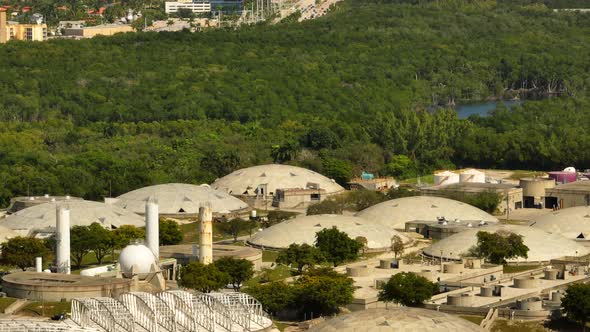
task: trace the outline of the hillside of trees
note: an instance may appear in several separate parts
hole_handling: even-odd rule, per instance
[[[588,96],[590,76],[590,14],[554,11],[540,4],[518,6],[490,1],[455,0],[417,4],[371,1],[344,1],[328,15],[315,21],[193,33],[136,33],[78,41],[56,40],[40,43],[11,42],[0,47],[0,205],[5,206],[13,195],[67,193],[96,200],[146,185],[165,182],[209,183],[237,168],[272,162],[289,163],[314,169],[341,182],[363,170],[397,176],[425,174],[439,168],[461,166],[537,169],[561,168],[565,166],[590,167],[590,103]],[[489,117],[460,120],[450,104],[515,97],[529,98],[523,106],[512,110],[500,109]]]

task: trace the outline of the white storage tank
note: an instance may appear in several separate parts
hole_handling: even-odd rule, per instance
[[[447,185],[457,183],[461,180],[458,174],[447,170],[445,171],[438,172],[434,174],[434,185],[438,186],[441,185]]]
[[[459,176],[460,182],[481,183],[485,183],[485,173],[482,172],[474,169],[469,169],[462,171]]]

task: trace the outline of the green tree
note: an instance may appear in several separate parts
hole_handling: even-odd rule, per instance
[[[416,169],[414,164],[411,159],[404,155],[394,155],[391,159],[391,161],[384,166],[383,173],[396,177],[396,178],[405,179],[416,176]]]
[[[145,229],[136,227],[132,225],[123,225],[113,231],[114,238],[115,248],[121,249],[130,244],[136,240],[141,240],[145,239]]]
[[[80,269],[82,264],[83,259],[92,249],[93,238],[88,226],[75,225],[71,228],[70,233],[70,247],[71,255],[74,265],[78,269]]]
[[[35,266],[35,257],[41,257],[45,260],[50,257],[50,253],[47,249],[43,240],[27,237],[22,237],[18,236],[10,239],[7,241],[1,244],[0,259],[3,264],[20,267],[24,272],[27,267]]]
[[[257,285],[246,288],[245,292],[257,299],[262,305],[265,311],[275,316],[280,312],[291,308],[295,308],[296,304],[296,288],[281,281],[276,281],[270,283]]]
[[[567,288],[566,293],[562,300],[562,305],[563,311],[567,316],[567,318],[578,323],[582,326],[584,332],[586,329],[586,323],[590,318],[590,284],[572,284]]]
[[[181,268],[180,274],[179,285],[188,288],[197,290],[204,293],[207,293],[218,290],[226,286],[230,282],[230,278],[228,274],[220,271],[215,264],[210,264],[206,265],[196,262],[188,264]]]
[[[362,236],[359,236],[355,238],[355,241],[362,245],[361,249],[364,256],[365,252],[368,248],[368,242],[367,238]]]
[[[342,204],[332,199],[325,199],[324,201],[308,206],[306,214],[308,215],[331,214],[342,214],[343,210]]]
[[[391,249],[394,254],[394,256],[397,260],[397,257],[403,255],[404,250],[404,246],[403,241],[400,236],[396,235],[394,235],[391,239]]]
[[[235,218],[226,222],[222,222],[218,224],[221,231],[233,237],[234,242],[236,242],[241,232],[248,231],[250,230],[252,225],[240,218]]]
[[[112,232],[106,229],[98,223],[94,221],[88,228],[90,236],[90,248],[94,253],[97,260],[98,264],[102,264],[104,258],[113,248],[115,244],[115,239]]]
[[[480,257],[484,257],[492,263],[495,264],[505,264],[507,259],[519,257],[527,258],[529,249],[523,242],[523,236],[511,232],[499,231],[493,233],[482,231],[477,232],[477,244],[475,248],[475,252]]]
[[[338,312],[339,307],[345,306],[351,303],[353,299],[354,286],[354,281],[346,276],[338,273],[328,268],[310,269],[303,274],[295,283],[295,287],[297,287],[297,302],[302,310],[308,313],[312,312],[316,315],[328,315]]]
[[[339,231],[335,226],[329,229],[324,229],[316,233],[316,239],[315,246],[321,251],[328,261],[332,262],[334,266],[336,266],[346,261],[357,259],[362,245],[349,237],[347,233]]]
[[[243,259],[236,259],[232,257],[223,257],[213,263],[220,271],[229,275],[230,283],[232,283],[233,287],[235,291],[239,291],[241,286],[243,282],[248,280],[252,278],[254,274],[254,267],[253,263],[247,260]]]
[[[290,265],[295,265],[300,275],[304,268],[313,266],[320,263],[324,261],[324,256],[320,250],[307,244],[301,244],[301,245],[293,243],[286,248],[280,251],[277,257],[276,262],[281,264]]]
[[[273,211],[269,211],[265,221],[262,222],[262,226],[266,228],[281,222],[285,220],[291,219],[297,215],[297,213],[293,212],[277,210],[271,210]]]
[[[183,237],[182,233],[177,222],[173,220],[167,219],[159,219],[159,246],[170,245],[174,245],[179,243],[182,241]]]
[[[352,177],[353,175],[353,171],[352,167],[348,161],[334,158],[325,158],[323,164],[323,174],[328,177],[335,180],[339,185],[345,186]]]
[[[384,201],[387,199],[387,196],[378,191],[364,190],[358,190],[350,192],[346,196],[337,198],[344,199],[347,210],[360,211],[369,207],[375,205]]]
[[[393,302],[408,306],[416,306],[421,304],[426,300],[432,297],[438,289],[438,286],[427,279],[412,272],[401,272],[392,276],[380,291],[378,297],[380,301]]]

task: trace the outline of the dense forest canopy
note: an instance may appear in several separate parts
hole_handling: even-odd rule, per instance
[[[78,41],[56,40],[40,43],[11,42],[0,47],[0,202],[4,206],[10,197],[20,194],[67,193],[94,199],[119,194],[141,186],[164,182],[209,182],[237,168],[268,162],[291,163],[314,169],[342,182],[363,170],[397,176],[424,174],[438,168],[460,166],[549,169],[571,164],[582,168],[590,165],[590,103],[587,96],[590,79],[590,14],[554,11],[540,4],[518,6],[490,1],[452,0],[414,4],[379,1],[344,1],[327,16],[310,22],[257,26],[200,33],[136,33]],[[450,104],[511,97],[534,98],[514,110],[499,109],[489,117],[459,120]]]

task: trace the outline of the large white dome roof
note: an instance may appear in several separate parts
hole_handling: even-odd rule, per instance
[[[477,325],[461,318],[437,311],[418,308],[402,307],[388,307],[390,308],[373,309],[363,310],[341,315],[323,322],[309,329],[309,332],[356,332],[358,331],[369,332],[405,331],[428,332],[482,332],[486,330]]]
[[[137,265],[138,269],[134,272],[143,274],[151,272],[149,271],[153,263],[155,263],[155,257],[151,250],[146,246],[142,244],[132,244],[124,248],[121,252],[118,259],[122,273],[127,274],[131,273],[133,265]]]
[[[590,253],[588,249],[572,240],[567,239],[557,234],[550,234],[540,229],[527,226],[496,224],[463,231],[441,240],[423,250],[425,254],[432,257],[440,257],[442,252],[443,257],[457,260],[470,249],[477,245],[477,232],[482,231],[492,232],[503,231],[511,232],[517,234],[522,235],[524,243],[529,249],[528,255],[527,259],[521,257],[508,260],[510,262],[541,262],[565,256],[581,256]]]
[[[533,219],[529,225],[532,227],[540,229],[553,234],[558,234],[570,239],[590,239],[590,206],[580,206],[578,207],[573,207],[551,212],[545,215]]]
[[[318,173],[311,170],[295,166],[275,164],[268,165],[261,165],[237,170],[223,177],[216,180],[211,186],[216,189],[218,189],[233,195],[255,195],[254,191],[262,184],[266,184],[268,193],[274,195],[277,189],[299,188],[302,189],[309,187],[309,184],[316,184],[328,194],[338,193],[345,189],[332,180]]]
[[[144,187],[124,194],[118,197],[114,204],[129,211],[140,214],[144,214],[146,201],[153,199],[158,202],[160,214],[169,215],[197,214],[200,206],[205,203],[210,203],[214,213],[228,213],[244,209],[249,206],[242,201],[222,191],[212,189],[209,185],[199,185],[175,183],[170,183]]]
[[[132,225],[137,227],[141,227],[145,226],[144,218],[119,207],[103,203],[84,200],[73,200],[69,201],[60,201],[33,206],[19,211],[13,214],[8,216],[0,222],[0,225],[12,229],[22,235],[27,235],[32,231],[55,231],[56,223],[56,207],[61,206],[70,208],[70,222],[71,226],[79,225],[84,226],[97,222],[107,228],[117,228],[123,225]]]
[[[405,229],[405,222],[418,221],[436,221],[438,217],[444,217],[448,220],[453,220],[458,219],[464,221],[473,221],[477,222],[482,221],[494,223],[498,221],[498,219],[484,211],[465,203],[458,201],[445,198],[429,196],[414,196],[395,199],[380,203],[358,212],[356,216],[373,222],[377,222],[395,229]]]
[[[293,243],[314,245],[316,233],[324,229],[335,226],[341,231],[347,233],[350,238],[354,239],[360,236],[367,238],[369,249],[380,249],[384,250],[389,248],[391,244],[391,239],[394,235],[398,235],[405,242],[409,242],[408,238],[394,230],[376,223],[372,223],[362,219],[350,216],[326,214],[322,215],[301,216],[291,219],[272,226],[254,235],[248,242],[254,245],[269,248],[285,248]]]

